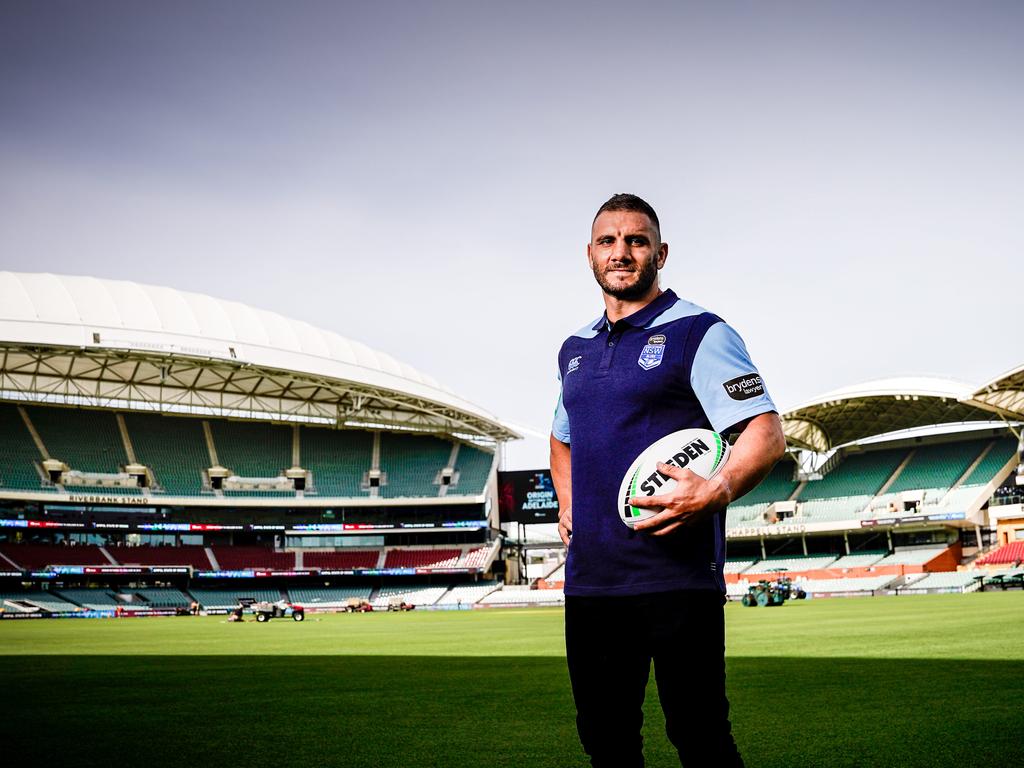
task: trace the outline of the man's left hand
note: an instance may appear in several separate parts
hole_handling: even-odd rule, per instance
[[[683,526],[697,522],[707,515],[723,509],[728,505],[730,497],[726,480],[721,474],[709,481],[702,478],[690,470],[659,462],[657,466],[659,472],[675,480],[677,484],[669,493],[648,497],[635,497],[630,500],[631,505],[641,508],[662,508],[661,512],[651,518],[634,524],[633,528],[656,536],[668,534]]]

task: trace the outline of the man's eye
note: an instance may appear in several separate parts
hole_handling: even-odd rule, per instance
[[[646,239],[641,237],[634,237],[630,239],[630,243],[637,246],[646,244]]]

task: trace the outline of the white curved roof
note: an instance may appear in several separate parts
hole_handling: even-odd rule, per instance
[[[0,342],[65,347],[117,349],[224,361],[233,365],[250,365],[369,385],[425,399],[499,425],[495,416],[454,394],[431,377],[361,343],[282,315],[197,293],[127,281],[78,276],[0,271]]]
[[[897,431],[932,425],[994,420],[993,414],[968,401],[975,386],[950,378],[912,376],[882,379],[844,387],[828,392],[782,414],[784,432],[792,444],[823,451],[855,441]]]

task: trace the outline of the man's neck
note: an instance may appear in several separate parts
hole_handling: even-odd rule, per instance
[[[610,324],[614,324],[619,320],[640,310],[656,299],[663,292],[656,283],[647,294],[637,299],[625,300],[614,297],[606,293],[602,293],[606,308],[606,316]]]

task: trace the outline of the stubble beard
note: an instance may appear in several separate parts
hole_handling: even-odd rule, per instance
[[[593,269],[594,276],[599,285],[606,294],[620,300],[627,301],[639,299],[646,295],[659,276],[656,262],[652,259],[640,265],[635,282],[624,286],[614,286],[609,283],[603,271],[595,265]]]

